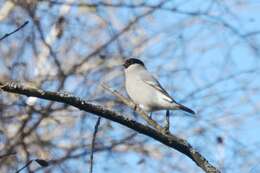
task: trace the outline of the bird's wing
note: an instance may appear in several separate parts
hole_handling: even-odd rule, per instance
[[[165,99],[167,101],[171,102],[175,102],[175,101],[167,92],[156,79],[156,78],[149,74],[145,74],[147,75],[140,75],[142,76],[142,80],[147,84],[152,87],[165,96],[164,100]]]

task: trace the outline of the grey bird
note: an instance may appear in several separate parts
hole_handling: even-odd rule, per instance
[[[166,91],[156,79],[146,68],[144,64],[141,60],[133,58],[125,60],[124,64],[125,80],[125,87],[128,94],[132,101],[136,104],[142,109],[146,112],[151,113],[155,111],[164,110],[182,110],[191,114],[195,114],[195,112],[189,108],[183,105],[176,102]]]

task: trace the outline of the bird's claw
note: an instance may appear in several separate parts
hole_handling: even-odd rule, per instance
[[[137,104],[134,104],[134,111],[137,111]]]
[[[169,127],[165,126],[164,128],[163,126],[163,133],[166,134],[170,134]]]
[[[152,119],[152,111],[149,115],[149,118]]]
[[[170,127],[170,123],[169,110],[167,110],[166,113],[166,123],[163,129],[163,130],[165,134],[169,134],[170,133],[169,129]]]

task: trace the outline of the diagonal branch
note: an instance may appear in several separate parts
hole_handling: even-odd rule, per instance
[[[99,125],[101,120],[101,117],[98,117],[98,119],[95,125],[94,131],[92,139],[91,147],[90,160],[90,166],[89,173],[93,173],[93,160],[94,156],[95,142],[96,137],[98,130]]]
[[[9,33],[7,33],[3,36],[0,38],[0,41],[4,40],[6,38],[11,35],[15,33],[24,27],[29,23],[29,21],[25,21],[24,23],[13,31]]]
[[[90,103],[78,97],[73,96],[64,94],[64,93],[45,91],[41,89],[36,88],[19,84],[20,83],[12,82],[6,83],[4,84],[0,82],[0,88],[4,91],[18,94],[23,95],[35,97],[67,104],[75,107],[79,109],[96,115],[110,120],[118,123],[133,130],[150,137],[157,141],[170,147],[184,154],[194,161],[198,166],[202,168],[205,172],[210,173],[221,173],[218,169],[212,165],[197,151],[185,140],[174,135],[173,134],[163,133],[159,131],[148,126],[146,126],[121,114],[106,108],[102,106]]]
[[[10,152],[0,155],[0,159],[2,159],[6,157],[8,157],[12,155],[15,155],[17,153],[15,152]]]

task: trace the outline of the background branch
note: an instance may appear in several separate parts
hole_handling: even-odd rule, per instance
[[[101,120],[101,117],[98,117],[98,119],[95,125],[95,126],[92,139],[91,147],[90,162],[90,168],[89,172],[92,173],[93,171],[93,163],[94,165],[93,161],[94,153],[95,145],[95,141],[98,130],[99,125]]]
[[[13,31],[9,33],[7,33],[3,36],[0,38],[0,41],[4,40],[6,38],[11,35],[15,33],[24,27],[29,23],[29,21],[25,21],[23,24]]]

